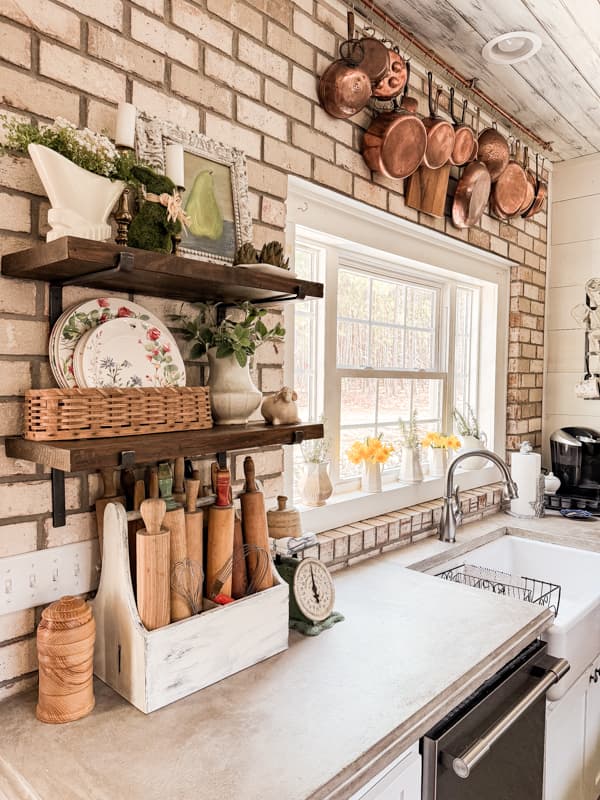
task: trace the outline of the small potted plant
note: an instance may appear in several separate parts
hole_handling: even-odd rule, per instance
[[[430,467],[429,474],[433,477],[440,477],[445,475],[448,462],[448,450],[457,451],[460,447],[460,442],[456,436],[430,431],[425,436],[421,443],[423,447],[429,448],[429,461]]]
[[[487,438],[485,433],[481,430],[479,421],[471,406],[467,404],[467,410],[466,414],[462,414],[458,409],[454,408],[453,415],[459,435],[462,441],[461,448],[461,454],[473,450],[486,449],[487,445]],[[472,457],[461,462],[460,466],[464,469],[468,470],[481,469],[486,466],[486,459],[479,457]]]
[[[19,153],[28,153],[36,168],[52,207],[49,217],[51,228],[46,237],[48,242],[66,235],[98,240],[108,240],[112,234],[111,227],[107,222],[108,216],[131,176],[131,169],[136,162],[132,152],[120,153],[113,143],[105,136],[87,128],[79,129],[69,121],[59,117],[50,125],[42,127],[30,123],[2,117],[2,123],[6,132],[5,147]]]
[[[234,266],[253,268],[271,274],[276,274],[283,270],[289,272],[289,258],[286,258],[283,245],[278,241],[275,240],[264,244],[259,252],[250,241],[241,245],[236,252],[234,258]]]
[[[365,441],[356,440],[346,452],[349,461],[353,464],[362,464],[362,474],[361,483],[363,491],[371,493],[380,492],[382,488],[382,478],[381,473],[383,464],[385,464],[394,450],[393,446],[382,441],[381,435],[374,437],[367,437]]]
[[[306,440],[301,443],[301,449],[305,464],[304,478],[301,491],[303,504],[313,507],[323,506],[333,493],[333,486],[329,477],[330,457],[330,447],[331,443],[329,437],[325,436],[321,439]]]
[[[423,473],[420,461],[420,456],[419,449],[420,445],[417,424],[417,418],[416,411],[413,411],[408,422],[400,419],[400,425],[402,434],[401,441],[401,457],[399,477],[400,482],[407,483],[416,483],[423,481]]]
[[[262,394],[253,384],[249,370],[251,358],[259,346],[267,342],[281,343],[286,331],[279,322],[269,329],[263,320],[268,313],[266,309],[255,307],[247,301],[238,305],[238,319],[228,315],[221,322],[217,322],[216,306],[209,304],[201,304],[198,315],[193,318],[183,315],[170,316],[179,326],[174,330],[185,339],[194,342],[190,355],[195,359],[207,353],[209,365],[209,376],[208,383],[214,420],[219,424],[245,424],[261,403]]]

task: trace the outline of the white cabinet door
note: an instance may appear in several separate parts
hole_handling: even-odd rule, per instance
[[[589,671],[587,670],[559,701],[547,703],[544,792],[544,800],[588,800],[585,795],[583,782],[584,766],[584,737],[587,694],[589,679]]]
[[[414,750],[396,761],[351,798],[351,800],[421,800],[421,756]]]
[[[588,681],[585,729],[585,761],[584,772],[585,800],[596,800],[600,795],[600,657],[591,667],[587,676]]]

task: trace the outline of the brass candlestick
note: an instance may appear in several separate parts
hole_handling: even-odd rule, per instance
[[[130,189],[125,188],[121,195],[118,206],[114,214],[114,217],[117,224],[117,234],[114,241],[119,245],[127,245],[128,241],[128,230],[133,218],[129,206]]]

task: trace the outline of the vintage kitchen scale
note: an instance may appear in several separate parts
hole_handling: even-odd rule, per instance
[[[300,560],[296,557],[289,557],[277,555],[275,565],[280,575],[289,585],[289,626],[305,635],[314,636],[343,620],[343,615],[334,611],[335,593],[332,577],[326,566],[319,560],[311,557]]]

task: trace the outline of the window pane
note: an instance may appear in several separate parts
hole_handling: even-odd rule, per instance
[[[338,317],[347,317],[365,320],[369,320],[369,299],[370,281],[369,277],[358,273],[341,269],[338,274]]]
[[[369,366],[375,369],[388,369],[401,368],[403,361],[403,342],[404,332],[402,328],[393,328],[388,326],[376,325],[372,325],[370,332],[370,361]]]
[[[378,420],[383,423],[395,422],[397,426],[399,418],[407,418],[410,416],[411,400],[411,387],[414,381],[399,379],[383,379],[379,381],[379,395]]]
[[[353,378],[343,378],[341,382],[341,395],[340,418],[342,426],[352,426],[364,424],[373,426],[376,416],[377,392],[377,382],[371,379]]]
[[[397,319],[396,304],[397,306],[397,283],[377,280],[373,280],[372,285],[371,312],[372,321],[394,323],[398,320]]]
[[[341,321],[338,323],[337,350],[337,363],[341,366],[362,368],[369,365],[369,325],[365,322],[349,322]]]
[[[468,413],[469,405],[477,415],[476,400],[476,376],[477,338],[475,332],[475,300],[476,290],[465,287],[457,287],[456,296],[454,366],[454,392],[453,405],[464,415]]]
[[[432,328],[434,321],[434,308],[435,294],[434,290],[421,287],[409,286],[407,290],[407,301],[406,326],[422,328]]]
[[[433,335],[430,331],[407,330],[406,335],[406,353],[404,365],[406,369],[430,369],[434,367],[433,350]]]

